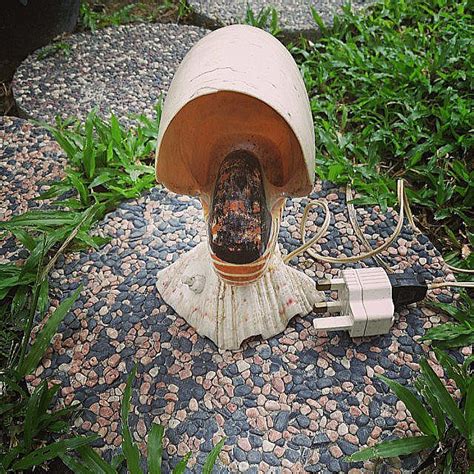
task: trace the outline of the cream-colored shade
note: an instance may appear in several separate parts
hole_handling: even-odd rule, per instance
[[[164,105],[157,144],[156,165],[157,180],[174,192],[191,195],[210,194],[221,162],[232,150],[245,149],[254,153],[260,161],[272,200],[279,196],[303,196],[311,191],[314,178],[314,131],[308,97],[296,63],[283,45],[271,35],[257,28],[244,25],[233,25],[212,32],[196,44],[186,56],[175,74]]]

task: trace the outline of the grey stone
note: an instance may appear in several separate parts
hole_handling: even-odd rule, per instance
[[[293,437],[292,440],[293,443],[298,446],[303,446],[308,448],[312,446],[311,439],[306,435],[302,434],[298,434]]]
[[[278,413],[277,414],[273,419],[274,425],[274,429],[279,432],[283,432],[287,428],[289,420],[290,413],[286,411],[282,411]]]

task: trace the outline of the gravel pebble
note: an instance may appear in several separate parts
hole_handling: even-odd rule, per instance
[[[17,101],[25,110],[36,118],[53,122],[55,115],[83,117],[96,106],[104,115],[112,112],[121,117],[136,114],[154,115],[154,108],[161,93],[166,92],[176,69],[186,53],[209,30],[187,25],[142,23],[101,29],[93,33],[78,33],[62,40],[71,46],[70,53],[66,55],[59,53],[39,61],[35,52],[21,64],[16,72],[13,85]]]

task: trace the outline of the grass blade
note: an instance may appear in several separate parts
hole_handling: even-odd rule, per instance
[[[462,435],[467,436],[467,427],[462,413],[458,406],[441,381],[429,365],[426,359],[422,359],[420,362],[422,372],[426,378],[426,381],[428,385],[428,389],[431,391],[445,411],[446,415],[453,423],[456,428]]]
[[[469,386],[467,392],[465,404],[464,411],[465,418],[468,429],[467,437],[474,450],[474,377],[471,376]]]
[[[80,286],[70,297],[63,301],[51,315],[30,349],[18,370],[19,373],[23,376],[27,375],[35,369],[43,356],[46,349],[57,330],[59,325],[71,308],[82,290],[82,286]]]
[[[446,426],[445,415],[438,401],[431,391],[428,387],[424,376],[421,373],[415,381],[414,380],[414,385],[423,396],[425,400],[428,404],[434,417],[436,424],[439,437],[443,436],[446,430]]]
[[[95,434],[90,436],[81,436],[64,440],[61,440],[35,450],[22,458],[11,467],[16,470],[26,470],[31,468],[34,466],[38,466],[49,460],[53,459],[70,450],[76,449],[82,446],[89,444],[98,438]]]
[[[211,451],[207,457],[203,467],[203,469],[202,473],[205,474],[212,474],[212,471],[222,447],[224,446],[225,438],[222,438]]]
[[[462,369],[455,360],[446,353],[442,351],[435,347],[434,350],[436,357],[446,372],[447,376],[451,379],[455,381],[457,388],[465,395],[467,387],[462,371]]]
[[[427,435],[432,435],[436,437],[442,436],[442,433],[438,434],[437,428],[432,418],[426,409],[417,397],[408,389],[400,384],[381,375],[377,377],[385,382],[401,401],[403,401],[409,411],[416,422],[421,431]]]
[[[13,217],[8,221],[4,221],[0,222],[0,229],[11,230],[18,228],[23,228],[28,227],[32,228],[45,229],[52,227],[71,225],[75,224],[77,220],[77,215],[74,214],[67,211],[48,211],[45,210],[41,211],[29,211],[21,215]]]
[[[122,425],[123,445],[123,450],[126,460],[128,468],[131,474],[141,474],[142,472],[140,466],[140,455],[138,447],[132,438],[128,423],[128,419],[130,408],[132,384],[135,377],[137,368],[135,366],[132,370],[128,378],[122,401],[121,412]]]
[[[115,474],[118,472],[110,465],[90,446],[86,446],[79,447],[77,451],[80,453],[81,460],[90,470],[93,474]]]
[[[159,424],[153,423],[151,430],[148,436],[148,447],[147,451],[148,455],[148,460],[149,474],[161,474],[162,452],[162,441],[164,433],[164,427]]]
[[[110,120],[111,126],[111,131],[112,137],[114,141],[117,145],[120,145],[122,141],[121,127],[115,115],[112,115]]]
[[[95,474],[95,471],[90,470],[89,468],[73,457],[68,454],[64,453],[59,455],[59,457],[66,466],[75,474]]]
[[[172,472],[172,474],[182,474],[184,473],[192,453],[188,452],[175,467]]]
[[[124,454],[120,453],[112,457],[111,464],[112,467],[117,470],[120,466],[125,460]]]
[[[346,458],[346,462],[355,462],[364,461],[377,458],[388,458],[415,453],[428,448],[435,446],[437,442],[436,438],[432,436],[420,436],[418,437],[412,437],[383,442],[373,447],[363,449]]]
[[[29,451],[32,446],[33,438],[37,431],[38,422],[40,421],[40,412],[39,405],[44,393],[47,389],[47,382],[45,379],[34,391],[27,403],[26,410],[24,425],[24,440],[25,448]]]
[[[322,34],[326,34],[327,30],[326,26],[322,18],[319,14],[314,6],[311,6],[311,14],[315,22],[319,28]]]
[[[49,300],[49,283],[47,278],[45,278],[42,282],[39,288],[38,309],[40,315],[42,316],[45,314]]]
[[[93,150],[93,119],[95,116],[95,112],[93,109],[88,115],[86,119],[85,126],[85,145],[83,151],[83,158],[82,162],[85,173],[88,179],[92,179],[94,174],[96,165],[95,160],[95,156]]]

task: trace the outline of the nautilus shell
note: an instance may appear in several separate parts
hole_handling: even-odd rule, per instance
[[[211,338],[220,348],[237,349],[243,340],[253,335],[272,336],[282,331],[293,316],[308,313],[320,297],[311,278],[283,264],[277,240],[282,209],[287,196],[304,196],[311,192],[314,179],[314,133],[308,97],[296,64],[284,46],[272,36],[259,29],[243,25],[233,25],[212,32],[196,44],[186,56],[174,76],[163,109],[156,152],[156,176],[158,181],[176,193],[198,196],[202,203],[208,231],[208,242],[204,242],[159,274],[157,286],[163,298],[201,334]]]

